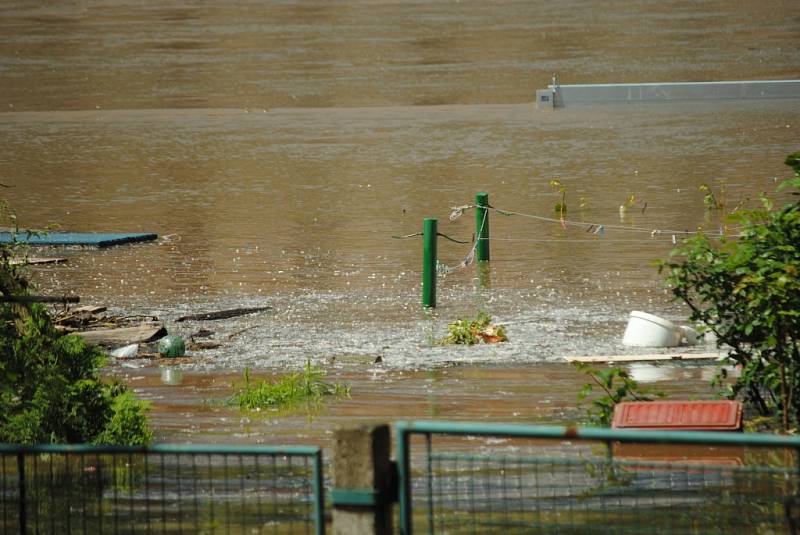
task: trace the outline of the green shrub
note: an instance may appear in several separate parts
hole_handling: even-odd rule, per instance
[[[742,226],[740,236],[717,243],[702,234],[693,237],[672,253],[678,260],[661,264],[661,269],[667,271],[667,280],[676,299],[684,302],[691,311],[690,319],[716,334],[718,347],[730,347],[729,360],[741,367],[741,374],[725,393],[732,398],[739,395],[762,415],[777,417],[784,432],[800,426],[800,256],[800,204],[796,201],[776,210],[769,199],[762,197],[761,209],[739,212],[733,219]],[[786,181],[781,187],[800,188],[800,152],[789,156],[785,162],[796,170],[794,179]]]
[[[145,404],[134,399],[123,384],[115,382],[108,384],[102,381],[99,372],[105,360],[104,352],[75,335],[66,335],[56,330],[46,309],[40,305],[12,301],[28,293],[29,285],[23,269],[11,263],[11,259],[18,255],[19,246],[0,244],[0,294],[11,302],[0,302],[0,443],[71,443],[144,444],[153,438],[147,426]]]
[[[611,367],[601,370],[592,367],[584,363],[576,362],[574,365],[591,379],[591,382],[584,384],[578,395],[578,403],[581,404],[591,397],[589,408],[585,411],[589,425],[604,427],[611,427],[614,409],[617,404],[624,401],[652,401],[654,397],[664,397],[664,393],[657,391],[652,391],[639,385],[626,371],[618,367]]]

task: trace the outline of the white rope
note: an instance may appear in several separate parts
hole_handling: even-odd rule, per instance
[[[490,209],[495,211],[502,215],[510,216],[514,215],[539,221],[558,224],[565,228],[569,226],[584,229],[593,234],[603,236],[606,230],[612,230],[632,232],[649,233],[652,238],[662,234],[672,236],[675,244],[674,236],[681,235],[693,235],[698,231],[661,229],[615,225],[587,222],[580,222],[568,220],[561,218],[544,217],[511,210],[500,209],[492,206],[481,207]],[[453,221],[462,215],[465,210],[478,207],[477,205],[464,205],[462,206],[452,207],[452,212],[449,219]],[[721,229],[717,232],[706,232],[706,235],[713,237],[720,237],[724,236],[737,237],[741,234],[734,234],[726,233]],[[498,238],[491,238],[495,240]]]
[[[488,218],[488,209],[484,214],[478,234],[470,250],[461,262],[454,267],[450,267],[443,264],[437,264],[437,271],[442,274],[446,275],[457,269],[462,269],[467,267],[473,263],[477,246]],[[455,207],[452,215],[451,213],[450,220],[453,221],[462,214],[464,209],[470,208],[472,206],[466,205],[462,207]],[[455,211],[460,211],[454,218]]]
[[[540,221],[559,224],[563,225],[589,229],[595,228],[609,230],[615,230],[633,232],[645,232],[654,236],[659,234],[676,235],[691,235],[696,233],[696,231],[682,230],[658,229],[639,227],[635,227],[620,225],[613,225],[585,222],[579,222],[533,215],[515,211],[488,207],[489,208],[503,214],[515,215]],[[708,234],[712,236],[721,236],[726,235],[722,232],[709,232]]]
[[[492,237],[491,241],[525,242],[534,243],[635,243],[639,244],[644,243],[653,243],[653,239],[605,239],[601,240],[597,239],[579,239],[557,238],[544,238],[540,239],[534,238],[500,238]]]

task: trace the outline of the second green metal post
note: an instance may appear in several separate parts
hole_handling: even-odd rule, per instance
[[[436,307],[436,275],[437,253],[437,219],[431,218],[425,218],[423,224],[423,269],[422,292],[422,303],[423,307]]]
[[[477,241],[476,250],[476,261],[490,261],[489,233],[488,200],[488,193],[484,192],[480,192],[476,194],[476,237]]]

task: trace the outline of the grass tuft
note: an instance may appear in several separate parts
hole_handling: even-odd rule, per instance
[[[299,404],[303,402],[314,404],[320,404],[325,397],[348,397],[350,390],[349,385],[325,382],[322,378],[327,374],[322,368],[312,365],[309,358],[303,371],[290,374],[274,382],[270,382],[263,380],[257,383],[251,380],[249,367],[244,369],[243,376],[244,382],[234,396],[232,401],[243,410],[256,410],[268,408],[280,408]]]

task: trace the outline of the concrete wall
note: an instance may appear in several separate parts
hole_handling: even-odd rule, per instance
[[[557,89],[558,96],[555,101],[567,105],[571,103],[596,102],[645,101],[676,100],[727,99],[800,98],[800,80],[776,80],[774,81],[746,81],[658,83],[604,84],[570,85],[559,85]],[[555,89],[550,85],[549,90]]]

